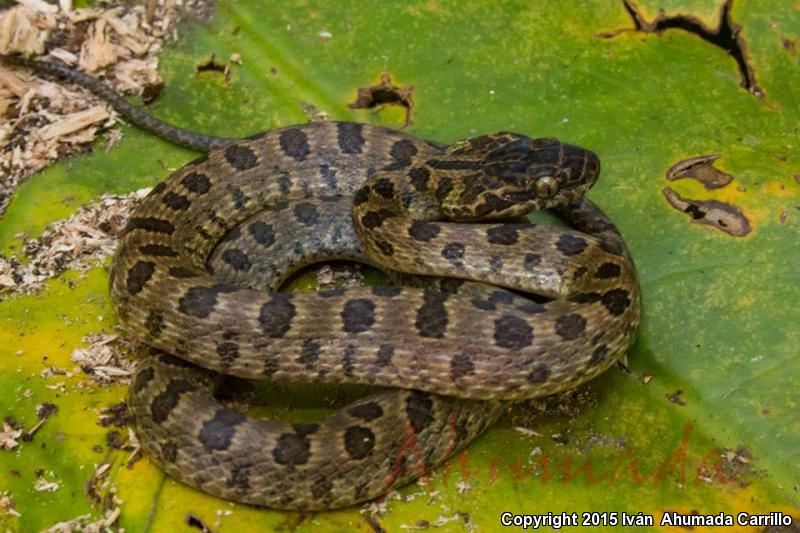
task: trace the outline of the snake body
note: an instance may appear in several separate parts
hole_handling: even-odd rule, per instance
[[[593,153],[558,141],[507,133],[479,136],[446,147],[393,130],[359,123],[335,122],[292,126],[223,145],[171,174],[137,207],[119,243],[110,275],[111,298],[128,334],[161,351],[142,360],[128,395],[143,450],[169,474],[192,486],[227,499],[273,508],[311,510],[336,508],[372,499],[420,476],[477,437],[498,418],[509,401],[540,396],[572,388],[606,370],[629,349],[639,322],[639,289],[634,266],[614,224],[582,195],[599,176],[599,161]],[[394,387],[351,404],[323,421],[287,425],[249,418],[223,406],[212,396],[217,373],[275,381],[349,382]],[[290,273],[305,264],[335,258],[359,260],[390,271],[427,277],[413,286],[348,288],[310,294],[275,292]],[[548,206],[556,208],[575,228],[570,230],[519,222],[519,216]]]

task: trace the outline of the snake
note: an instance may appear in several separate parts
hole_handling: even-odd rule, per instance
[[[156,185],[135,209],[118,242],[109,275],[110,295],[119,320],[130,336],[153,348],[140,362],[129,388],[128,403],[143,452],[169,475],[190,486],[228,500],[277,509],[311,511],[341,508],[377,498],[430,472],[493,425],[513,402],[570,390],[600,374],[622,358],[633,343],[641,317],[640,288],[630,252],[615,225],[585,194],[600,176],[600,159],[591,151],[553,139],[503,132],[480,135],[447,145],[418,138],[395,129],[353,122],[314,122],[269,130],[244,139],[209,137],[178,129],[138,110],[97,79],[59,64],[3,55],[0,60],[84,86],[104,98],[131,122],[166,139],[206,152]],[[221,374],[273,382],[357,383],[376,386],[377,391],[316,422],[287,424],[251,417],[224,406],[216,396]],[[339,288],[311,293],[278,291],[287,278],[304,266],[335,259],[364,262],[394,275],[389,286]],[[571,228],[531,223],[525,216],[541,209],[554,209]]]

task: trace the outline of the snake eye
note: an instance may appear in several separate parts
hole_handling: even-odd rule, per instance
[[[536,193],[539,198],[546,199],[553,197],[559,191],[559,183],[553,176],[544,176],[535,183]]]

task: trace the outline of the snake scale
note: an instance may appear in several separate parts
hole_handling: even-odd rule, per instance
[[[446,147],[387,128],[348,122],[309,123],[268,131],[243,140],[211,138],[180,131],[136,110],[95,79],[58,65],[8,57],[0,59],[84,85],[112,102],[129,120],[172,141],[210,151],[160,182],[136,208],[120,240],[110,274],[111,298],[127,333],[158,350],[141,361],[129,392],[129,405],[144,452],[174,478],[229,500],[282,509],[316,510],[336,508],[373,499],[424,474],[489,428],[512,401],[568,390],[596,376],[622,357],[633,341],[640,317],[640,297],[636,272],[624,242],[610,220],[582,194],[599,178],[599,159],[592,152],[551,139],[537,139],[506,132],[478,136]],[[223,406],[213,395],[218,373],[265,380],[372,384],[391,388],[357,401],[318,423],[285,424],[250,418]],[[312,293],[276,292],[284,280],[300,267],[332,258],[361,261],[400,275],[397,286],[359,287]],[[575,229],[534,225],[519,216],[554,207]]]

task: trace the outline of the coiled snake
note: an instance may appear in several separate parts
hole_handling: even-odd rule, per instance
[[[160,182],[136,209],[120,241],[110,276],[111,296],[120,320],[130,335],[164,352],[142,360],[130,388],[129,403],[143,450],[169,474],[190,485],[224,498],[273,508],[310,510],[336,508],[375,498],[414,479],[470,442],[497,419],[509,401],[545,395],[572,388],[605,370],[629,349],[639,322],[639,289],[635,270],[620,235],[605,215],[582,195],[599,177],[599,159],[591,152],[550,139],[532,139],[512,132],[483,135],[447,147],[384,128],[359,123],[310,123],[271,131],[240,141],[194,137],[196,147],[217,147]],[[290,425],[252,419],[222,406],[212,395],[216,372],[254,379],[361,383],[397,387],[359,400],[321,422]],[[417,286],[347,288],[311,294],[274,292],[289,275],[303,265],[333,258],[359,260],[386,270],[441,279],[413,280]],[[518,221],[529,210],[555,207],[576,229],[568,230]],[[103,92],[70,70],[18,59],[16,63],[47,71]],[[141,125],[163,136],[166,126],[156,122]],[[535,302],[520,293],[539,295]]]

